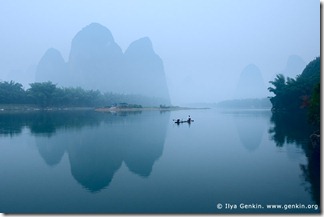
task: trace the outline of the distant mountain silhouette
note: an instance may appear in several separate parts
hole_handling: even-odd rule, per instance
[[[285,69],[279,74],[283,74],[285,77],[296,78],[297,75],[301,74],[306,65],[306,64],[302,58],[300,56],[296,55],[292,55],[288,57],[287,63]]]
[[[71,49],[68,62],[66,64],[58,51],[54,49],[49,49],[40,60],[37,71],[37,81],[47,81],[49,80],[62,86],[74,87],[79,86],[85,89],[99,90],[103,92],[110,92],[140,95],[148,97],[155,98],[155,103],[164,104],[170,104],[169,96],[162,59],[154,52],[152,44],[148,36],[135,41],[130,45],[124,54],[119,46],[115,41],[109,29],[97,23],[93,23],[80,30],[72,40]]]
[[[163,63],[160,57],[154,52],[153,48],[152,43],[148,37],[145,37],[140,39],[133,42],[128,48],[125,53],[125,60],[127,76],[129,79],[126,80],[126,85],[129,89],[130,93],[145,95],[149,92],[150,96],[162,98],[169,99],[169,95],[164,71]],[[169,102],[165,102],[166,104],[171,103]]]
[[[121,91],[116,88],[121,81],[122,77],[120,73],[123,59],[123,54],[121,48],[116,44],[110,31],[105,27],[96,23],[92,23],[79,31],[72,41],[69,59],[69,72],[73,79],[70,80],[70,85],[76,84],[86,89],[98,89],[102,91]]]
[[[255,98],[263,98],[267,96],[268,94],[267,87],[266,87],[260,70],[256,65],[252,64],[246,66],[241,73],[237,86],[234,96],[234,98],[238,99]]]
[[[62,85],[62,78],[63,78],[68,75],[67,74],[67,66],[60,52],[53,48],[49,48],[45,53],[41,59],[37,67],[36,72],[36,81],[38,82],[42,82],[51,81],[54,83],[61,83]]]

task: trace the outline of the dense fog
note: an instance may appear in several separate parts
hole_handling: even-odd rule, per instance
[[[112,1],[97,0],[93,1],[82,1],[74,0],[68,1],[14,0],[1,0],[0,5],[0,81],[14,81],[23,84],[26,89],[31,82],[51,81],[59,86],[70,86],[124,94],[136,94],[161,99],[161,104],[213,103],[229,99],[262,98],[272,95],[267,89],[271,80],[280,73],[293,78],[300,74],[307,64],[320,55],[320,2],[315,0],[272,1],[237,0],[233,1],[219,0],[189,1],[185,0],[167,1],[130,0]]]

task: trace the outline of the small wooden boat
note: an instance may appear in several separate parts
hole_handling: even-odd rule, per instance
[[[195,121],[191,119],[189,120],[184,120],[176,119],[178,120],[174,120],[173,119],[174,123],[178,124],[182,123],[186,123],[190,124],[190,123]]]

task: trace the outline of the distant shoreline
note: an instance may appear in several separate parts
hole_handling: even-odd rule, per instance
[[[109,108],[96,108],[95,111],[100,112],[123,112],[148,111],[170,111],[185,110],[202,109],[210,109],[208,108],[198,108],[180,107],[169,107],[165,108],[157,107],[151,107],[133,108],[125,108],[111,107]]]
[[[10,112],[29,111],[31,112],[36,111],[34,112],[41,111],[86,111],[107,112],[126,112],[147,111],[172,111],[183,110],[204,109],[210,109],[208,108],[198,108],[180,107],[176,106],[164,107],[145,107],[133,108],[111,107],[48,107],[44,108],[38,107],[34,105],[24,104],[0,104],[0,112]]]

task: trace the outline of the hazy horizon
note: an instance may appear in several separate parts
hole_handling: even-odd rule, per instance
[[[290,57],[297,56],[306,64],[320,55],[320,1],[310,0],[276,1],[256,1],[252,0],[236,1],[215,0],[201,1],[133,1],[129,0],[115,1],[60,1],[46,2],[37,0],[25,1],[17,0],[13,1],[3,0],[0,4],[0,27],[2,33],[0,37],[0,81],[13,80],[24,84],[34,81],[34,69],[48,48],[54,48],[60,51],[65,61],[68,61],[72,39],[82,28],[96,21],[110,30],[115,41],[121,48],[124,53],[129,45],[140,38],[147,37],[151,39],[154,50],[163,61],[167,82],[172,104],[199,102],[214,102],[233,98],[241,73],[251,63],[260,69],[265,85],[269,86],[268,80],[273,79],[275,75],[284,71],[288,68],[287,63]]]

